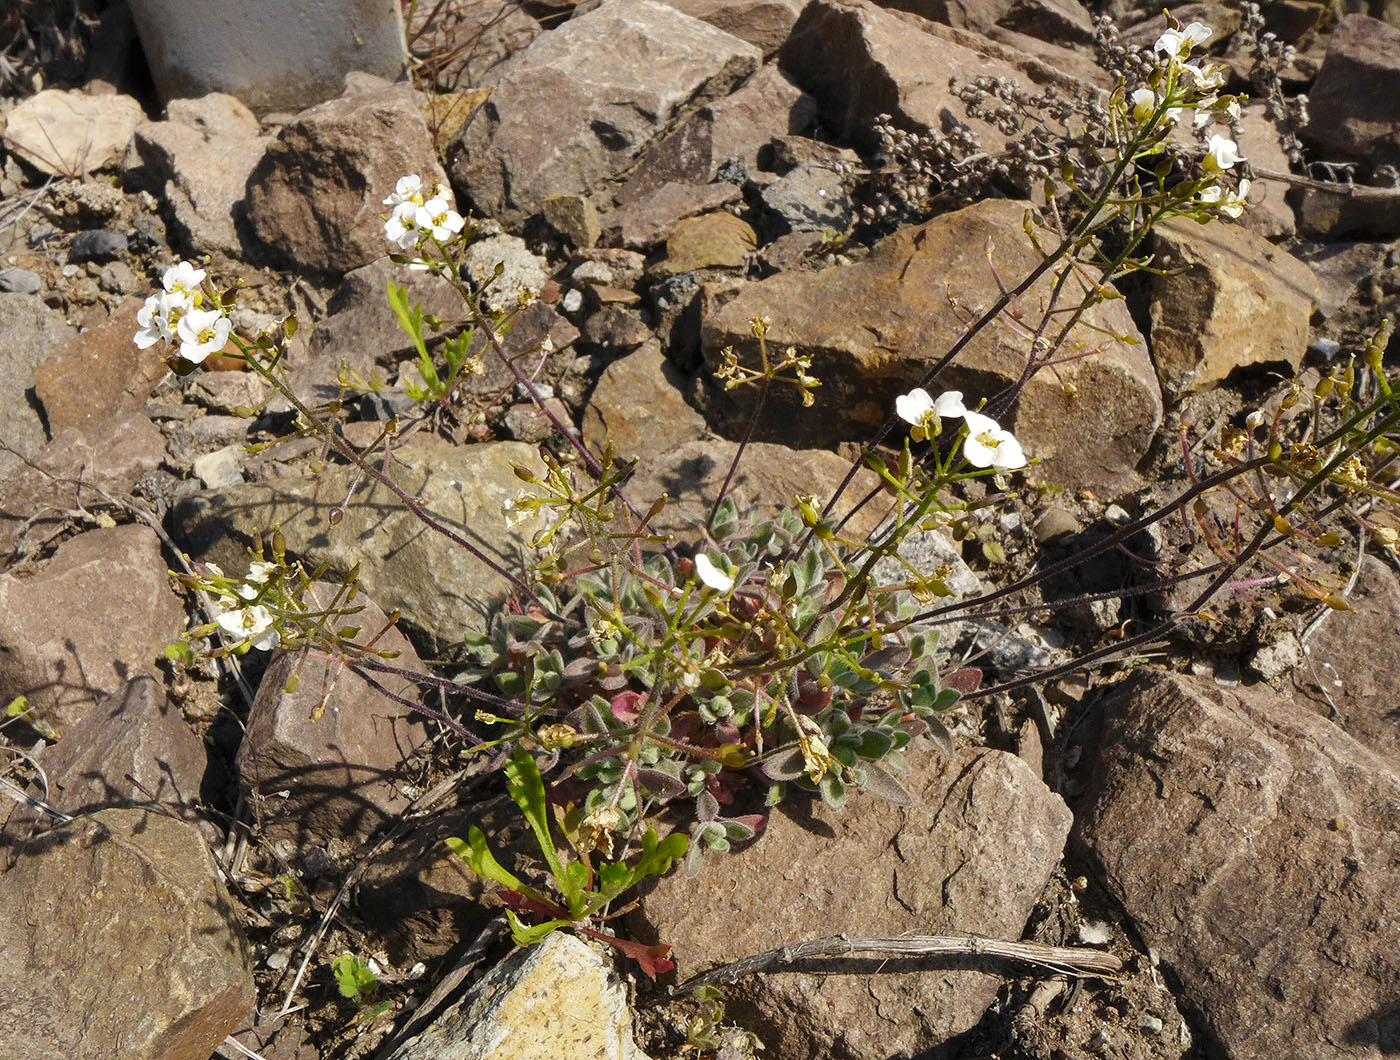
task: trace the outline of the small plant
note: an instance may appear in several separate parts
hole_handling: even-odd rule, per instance
[[[604,934],[588,926],[588,921],[647,877],[664,875],[686,850],[686,836],[674,833],[661,841],[650,827],[641,836],[639,854],[629,862],[604,860],[593,866],[594,853],[610,857],[616,823],[596,814],[578,821],[576,815],[564,814],[564,830],[576,855],[570,859],[556,846],[551,833],[544,785],[532,755],[517,745],[504,767],[509,793],[530,826],[560,901],[529,885],[501,865],[491,853],[483,832],[473,825],[466,841],[454,837],[447,840],[448,846],[479,875],[507,887],[507,916],[515,942],[523,946],[536,942],[558,928],[567,926],[614,946],[637,961],[652,977],[675,966],[667,958],[669,946],[644,946]],[[542,923],[526,925],[517,914],[518,908],[550,917]]]
[[[349,952],[332,959],[331,968],[341,996],[353,1002],[358,1006],[368,1004],[379,984],[379,980],[375,970],[370,964]]]

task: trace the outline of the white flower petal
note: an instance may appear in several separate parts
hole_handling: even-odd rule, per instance
[[[958,418],[967,416],[967,410],[964,404],[962,392],[958,391],[948,391],[941,394],[933,403],[933,411],[941,418]]]
[[[925,415],[935,407],[935,403],[927,391],[922,388],[916,388],[907,394],[901,395],[896,399],[896,412],[899,418],[910,424],[917,425],[922,423]]]
[[[694,562],[696,573],[704,585],[721,592],[729,592],[734,586],[734,579],[722,571],[702,552],[695,555]]]

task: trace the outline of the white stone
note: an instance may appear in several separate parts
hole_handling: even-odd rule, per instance
[[[45,90],[20,103],[10,115],[5,132],[6,146],[19,157],[46,173],[75,178],[113,163],[122,157],[138,124],[146,118],[137,100],[125,95],[87,95],[80,91]]]

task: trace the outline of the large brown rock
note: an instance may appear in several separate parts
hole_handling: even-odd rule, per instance
[[[867,261],[808,273],[786,273],[740,287],[728,301],[713,298],[702,325],[703,354],[710,367],[717,367],[724,349],[733,346],[744,364],[759,363],[750,319],[769,317],[768,348],[779,351],[790,345],[813,356],[812,373],[821,380],[812,409],[801,409],[792,386],[774,387],[760,423],[760,438],[800,445],[824,445],[843,440],[865,440],[893,413],[895,397],[917,383],[929,366],[960,338],[971,307],[987,305],[998,291],[984,251],[990,241],[999,277],[1010,287],[1041,262],[1022,230],[1026,203],[990,199],[916,227],[904,228],[876,246]],[[1011,416],[1003,417],[1038,464],[1026,473],[1040,480],[1076,487],[1101,487],[1124,481],[1148,447],[1161,416],[1160,394],[1147,353],[1121,300],[1093,306],[1070,336],[1061,356],[1096,351],[1031,379]],[[990,396],[1021,377],[1029,343],[1014,331],[995,324],[984,329],[938,379],[936,389],[960,389],[970,401]],[[751,387],[725,393],[708,392],[710,423],[732,436],[748,422]],[[1051,283],[1044,279],[1020,300],[1023,307],[1044,305]],[[1067,398],[1061,380],[1077,387],[1077,397]]]
[[[1164,271],[1152,275],[1151,352],[1163,390],[1176,395],[1223,381],[1236,368],[1261,364],[1283,364],[1296,371],[1308,346],[1310,316],[1320,296],[1316,279],[1306,265],[1254,233],[1226,222],[1200,223],[1182,218],[1161,223],[1155,230],[1156,266]]]
[[[98,703],[44,755],[43,764],[47,786],[31,792],[59,812],[73,816],[113,807],[160,805],[160,812],[181,815],[192,814],[199,803],[208,760],[205,746],[167,697],[159,680],[147,673],[127,681],[121,688]],[[53,823],[46,814],[26,806],[16,807],[0,836],[0,868],[8,864],[17,847]]]
[[[647,455],[624,487],[629,497],[643,512],[662,493],[669,497],[666,507],[648,525],[654,532],[694,537],[696,525],[703,523],[721,490],[739,451],[739,443],[708,437],[672,446],[660,446]],[[826,504],[852,467],[849,459],[824,449],[794,449],[770,442],[750,442],[741,456],[727,493],[741,510],[754,505],[771,512],[782,506],[793,507],[796,496],[815,497],[819,506]],[[854,513],[842,533],[858,538],[873,531],[890,513],[890,505],[885,496],[880,496]],[[837,519],[846,517],[879,482],[873,472],[861,467],[833,510]]]
[[[1400,776],[1393,763],[1365,748],[1329,722],[1262,687],[1223,690],[1207,682],[1158,672],[1141,672],[1110,696],[1095,772],[1076,822],[1076,836],[1141,937],[1177,981],[1182,1004],[1197,1013],[1207,1040],[1231,1060],[1303,1060],[1382,1057],[1400,1041],[1400,966],[1394,959],[1400,925],[1394,897],[1400,889]]]
[[[0,1037],[7,1060],[106,1060],[116,1055],[160,1060],[206,1060],[227,1034],[237,1028],[257,1001],[248,953],[217,865],[194,825],[142,809],[108,809],[54,829],[0,881],[0,901],[10,914],[0,918],[0,953],[5,954],[8,973],[0,982]]]
[[[107,502],[105,496],[126,495],[142,475],[159,467],[165,455],[165,437],[143,413],[131,409],[91,424],[78,424],[58,431],[53,439],[34,455],[32,465],[21,466],[0,489],[0,565],[12,550],[23,547],[36,547],[48,537],[65,517],[62,513],[81,505],[101,505]]]
[[[384,232],[385,199],[394,189],[398,177],[415,172],[426,182],[445,181],[422,110],[420,94],[408,83],[389,83],[365,74],[351,74],[343,95],[304,111],[284,127],[248,179],[247,213],[253,232],[285,262],[316,273],[344,273],[381,257],[389,248]]]
[[[1050,83],[1071,91],[1078,89],[1074,80],[1037,59],[966,29],[938,24],[909,13],[886,10],[864,0],[815,0],[807,5],[780,53],[780,63],[798,84],[817,98],[827,122],[843,141],[873,147],[877,141],[871,127],[877,115],[890,114],[897,125],[914,131],[943,130],[945,112],[967,123],[981,138],[985,149],[996,150],[1004,144],[1006,137],[985,121],[967,118],[962,104],[949,84],[951,77],[966,83],[980,76],[1002,77],[1031,90]]]
[[[611,363],[600,377],[582,417],[583,439],[591,450],[599,452],[610,442],[617,457],[625,459],[643,457],[645,463],[658,453],[667,452],[705,436],[708,432],[703,418],[686,403],[683,393],[685,382],[680,372],[664,358],[659,343],[653,340],[644,344],[634,352]]]
[[[670,5],[690,16],[708,23],[761,49],[765,56],[771,56],[783,45],[802,9],[802,0],[664,0]]]
[[[382,607],[400,611],[406,621],[438,639],[443,652],[485,627],[485,617],[512,584],[458,543],[424,525],[387,487],[363,478],[347,505],[351,482],[361,477],[338,465],[314,477],[284,479],[202,492],[178,504],[173,514],[190,550],[234,567],[254,534],[282,530],[288,551],[316,565],[324,563],[338,576],[359,564],[361,587]],[[517,442],[496,442],[439,450],[399,448],[389,466],[393,480],[440,524],[469,543],[503,571],[518,571],[530,535],[539,528],[528,523],[508,528],[503,504],[524,486],[512,471],[512,462],[538,469],[537,447]],[[343,519],[332,525],[330,511],[343,506]]]
[[[510,223],[537,212],[551,195],[585,193],[623,172],[686,106],[698,106],[724,95],[759,66],[761,55],[756,47],[655,0],[611,0],[543,35],[487,77],[495,91],[449,152],[454,186],[482,213]]]
[[[21,458],[31,456],[49,440],[44,418],[30,403],[27,394],[35,386],[35,371],[50,352],[70,341],[75,333],[61,313],[48,307],[38,293],[0,292],[0,333],[6,337],[6,353],[0,360],[0,436],[18,455],[0,449],[0,479],[22,464]]]
[[[256,798],[260,826],[269,837],[316,842],[372,834],[409,804],[401,789],[409,780],[403,773],[404,760],[426,736],[423,718],[401,701],[418,702],[417,689],[408,678],[367,670],[364,677],[343,663],[279,651],[259,686],[237,759],[240,776]],[[364,609],[336,625],[359,626],[356,642],[399,653],[390,665],[424,673],[425,666],[403,634],[389,625],[384,612],[361,594],[352,604]],[[310,590],[319,606],[328,606],[337,588],[320,582]],[[292,691],[286,689],[293,673],[299,676]]]
[[[166,564],[156,534],[143,524],[88,531],[64,543],[35,576],[21,579],[13,573],[0,574],[0,703],[25,694],[33,712],[63,734],[84,718],[98,698],[118,689],[130,676],[154,668],[165,647],[177,639],[187,623],[184,608],[170,588]]]
[[[171,101],[165,121],[144,123],[137,128],[133,140],[134,150],[153,181],[161,185],[179,247],[186,252],[240,256],[245,252],[244,213],[248,178],[273,141],[261,133],[261,127],[254,113],[232,95],[213,93],[199,99]]]
[[[924,749],[905,781],[914,801],[902,809],[868,796],[853,798],[839,814],[818,805],[779,807],[756,843],[737,853],[707,857],[698,876],[674,875],[644,899],[635,920],[643,937],[670,943],[681,978],[751,953],[839,933],[860,937],[918,934],[972,934],[1018,940],[1034,904],[1059,859],[1072,820],[1066,806],[1018,758],[995,750],[963,748],[948,759]],[[827,974],[785,971],[755,977],[730,990],[727,1014],[760,1035],[768,1060],[872,1060],[923,1053],[976,1024],[1003,982],[973,963],[946,963],[882,975],[866,961],[835,961]]]
[[[1349,14],[1338,23],[1309,97],[1310,120],[1304,131],[1304,136],[1331,159],[1349,159],[1379,165],[1400,163],[1400,28],[1383,21],[1360,14]]]
[[[1333,720],[1361,743],[1385,757],[1400,769],[1400,727],[1397,723],[1397,707],[1400,703],[1400,674],[1390,665],[1377,665],[1377,659],[1395,658],[1400,652],[1400,581],[1390,567],[1374,557],[1365,557],[1354,591],[1347,598],[1355,613],[1328,613],[1304,643],[1304,663],[1292,672],[1292,683],[1301,696],[1299,702],[1308,704],[1320,715]]]
[[[132,340],[138,328],[136,318],[145,298],[133,296],[117,306],[107,320],[81,333],[70,342],[52,351],[34,371],[34,390],[44,409],[50,432],[57,433],[71,426],[91,427],[110,416],[140,407],[168,370],[162,356],[170,354],[164,345],[140,351]]]

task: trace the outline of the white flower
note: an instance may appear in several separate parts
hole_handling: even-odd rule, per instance
[[[412,201],[418,204],[422,204],[422,180],[417,174],[410,174],[399,178],[396,184],[395,190],[390,196],[383,200],[384,205],[397,206],[405,202]]]
[[[262,584],[266,583],[270,576],[279,569],[277,564],[256,560],[250,563],[247,581]]]
[[[165,270],[162,277],[162,284],[166,292],[183,295],[191,299],[198,292],[199,286],[207,275],[205,270],[196,268],[189,262],[181,261]]]
[[[896,398],[896,413],[904,421],[929,433],[930,419],[959,418],[966,414],[961,391],[946,391],[934,400],[924,388],[918,388]]]
[[[464,219],[450,208],[445,197],[435,197],[424,204],[419,221],[420,226],[428,231],[432,238],[439,242],[443,242],[460,232],[464,226]]]
[[[227,342],[231,328],[230,320],[218,310],[191,309],[181,316],[176,327],[176,336],[181,342],[180,357],[195,364],[202,363],[208,356],[221,350]]]
[[[1235,141],[1219,134],[1213,134],[1209,140],[1203,166],[1207,173],[1219,172],[1230,169],[1236,164],[1246,160],[1238,152],[1238,147]]]
[[[969,463],[978,468],[993,468],[999,472],[1017,470],[1026,466],[1027,462],[1020,444],[1009,431],[1002,429],[992,418],[976,412],[967,412],[964,417],[968,430],[968,435],[963,445],[963,454]]]
[[[1134,119],[1140,123],[1146,123],[1160,104],[1161,100],[1151,88],[1139,88],[1130,95],[1131,112]],[[1167,121],[1175,122],[1179,116],[1182,108],[1178,107],[1171,107],[1166,110],[1164,115]]]
[[[168,291],[150,295],[136,315],[139,329],[133,340],[139,349],[146,349],[160,341],[174,341],[174,332],[171,322],[171,313],[170,296]]]
[[[729,592],[734,586],[734,579],[719,569],[704,552],[696,554],[694,561],[696,573],[700,579],[706,586],[721,592]]]
[[[272,613],[261,604],[234,610],[226,610],[216,618],[217,625],[230,635],[251,642],[252,646],[259,650],[268,650],[280,644],[280,632],[274,627]]]
[[[429,216],[421,205],[408,199],[395,205],[394,209],[385,223],[385,235],[389,241],[406,250],[414,249],[421,238],[423,220]]]
[[[1238,218],[1247,204],[1247,198],[1252,182],[1246,178],[1240,180],[1238,190],[1232,192],[1220,185],[1213,185],[1202,190],[1199,195],[1199,199],[1203,204],[1213,206],[1223,215],[1232,218]]]
[[[1202,44],[1212,36],[1213,30],[1199,22],[1192,22],[1182,30],[1168,29],[1156,40],[1153,51],[1165,54],[1169,59],[1184,58],[1196,47]]]

